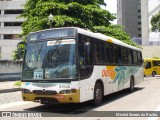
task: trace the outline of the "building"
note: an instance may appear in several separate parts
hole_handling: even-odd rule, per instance
[[[144,46],[148,46],[149,44],[149,25],[148,10],[148,0],[141,0],[141,21],[142,35],[142,45]]]
[[[17,15],[18,17],[22,12],[24,8],[24,7],[21,5],[25,3],[25,0],[0,0],[0,60],[11,60],[12,58],[13,50],[15,50],[17,46],[17,43],[21,41],[21,37],[20,39],[19,34],[21,34],[22,30],[21,29],[21,25],[24,20],[22,19],[17,19]]]
[[[148,9],[149,7],[148,11],[149,15],[148,13],[149,21],[149,39],[150,45],[159,45],[160,41],[160,32],[152,32],[151,29],[151,24],[150,23],[152,16],[156,14],[156,12],[157,14],[159,10],[160,12],[160,0],[148,0],[148,5],[149,5]]]
[[[122,25],[120,26],[124,26],[124,29],[131,37],[132,38],[136,39],[134,38],[140,39],[142,38],[142,34],[141,21],[141,0],[117,0],[117,24]]]

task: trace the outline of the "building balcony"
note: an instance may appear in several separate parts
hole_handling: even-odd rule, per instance
[[[20,14],[17,14],[13,15],[0,15],[0,22],[23,22],[25,20],[23,19],[18,18],[16,17],[20,16]]]
[[[25,4],[26,0],[18,0],[16,1],[0,1],[0,9],[5,10],[19,9],[24,9],[23,4]]]
[[[16,26],[18,27],[1,27],[0,30],[0,34],[21,34],[22,32],[22,30],[20,26]]]

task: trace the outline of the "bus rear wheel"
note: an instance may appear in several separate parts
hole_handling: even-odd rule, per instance
[[[132,76],[130,79],[130,86],[129,91],[132,92],[134,91],[134,78]]]
[[[154,70],[152,73],[152,77],[155,77],[156,73]]]
[[[92,102],[94,106],[98,106],[102,103],[103,97],[103,88],[101,83],[99,82],[98,81],[95,85],[94,90],[94,97]]]

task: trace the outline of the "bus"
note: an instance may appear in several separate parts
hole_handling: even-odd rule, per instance
[[[155,77],[155,75],[160,75],[160,59],[150,58],[145,58],[144,61],[144,76],[152,75],[152,77]]]
[[[22,77],[21,81],[22,83],[22,97],[24,101],[32,101],[39,102],[43,104],[54,103],[79,103],[87,101],[92,101],[93,105],[97,106],[101,104],[104,96],[124,89],[129,88],[131,92],[134,90],[134,86],[143,81],[144,76],[143,71],[143,63],[141,49],[126,44],[114,38],[104,35],[100,33],[94,33],[90,31],[80,28],[76,27],[64,27],[60,28],[48,29],[35,32],[31,32],[28,36],[26,42],[22,42],[18,44],[18,49],[19,57],[21,52],[20,46],[25,45],[24,56],[23,60]]]

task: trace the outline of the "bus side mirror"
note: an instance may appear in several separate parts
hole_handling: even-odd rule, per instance
[[[23,56],[23,52],[22,54],[23,48],[24,45],[25,47],[26,43],[24,42],[19,42],[17,45],[17,58],[18,60],[22,58]]]

